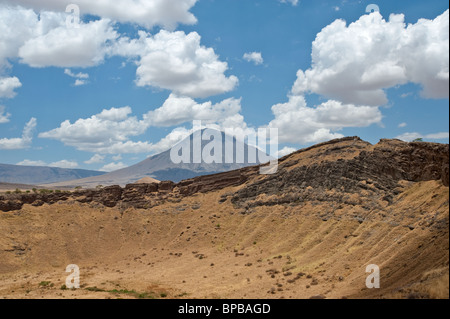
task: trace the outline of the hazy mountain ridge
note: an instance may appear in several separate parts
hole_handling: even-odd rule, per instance
[[[27,184],[32,185],[62,182],[77,179],[84,178],[106,174],[106,172],[95,171],[79,169],[69,169],[49,167],[27,166],[4,164],[0,164],[0,182],[16,184]]]

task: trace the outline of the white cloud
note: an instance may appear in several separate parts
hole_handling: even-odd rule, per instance
[[[21,87],[22,85],[20,81],[17,77],[11,77],[7,78],[0,78],[0,98],[12,98],[17,94],[14,90]]]
[[[38,14],[32,10],[16,6],[6,6],[0,3],[0,51],[0,66],[8,64],[7,59],[20,58],[20,61],[34,67],[45,67],[49,66],[64,67],[85,67],[94,66],[102,63],[110,42],[114,42],[118,36],[117,32],[113,29],[111,21],[107,19],[103,19],[86,23],[80,23],[79,28],[68,27],[66,23],[67,16],[63,11],[59,12],[42,11]]]
[[[282,157],[287,156],[285,155],[289,155],[297,151],[297,149],[289,147],[286,147],[282,149],[283,150],[278,151],[277,157],[281,158]]]
[[[280,143],[297,143],[301,144],[322,142],[324,141],[344,137],[337,132],[347,127],[365,127],[376,123],[380,123],[382,119],[382,115],[378,107],[362,106],[357,106],[350,104],[343,104],[339,102],[331,100],[324,103],[314,108],[308,107],[304,96],[290,96],[288,103],[280,104],[271,107],[276,119],[269,123],[269,127],[279,129],[279,139]]]
[[[115,161],[118,161],[122,160],[122,156],[120,155],[116,155],[118,156],[114,156],[111,158]]]
[[[243,57],[246,61],[251,62],[252,62],[256,65],[260,65],[264,63],[264,60],[262,56],[262,53],[258,52],[252,52],[250,53],[245,53]]]
[[[105,159],[105,156],[99,154],[95,154],[90,160],[84,162],[84,163],[89,165],[90,164],[94,164],[103,163]]]
[[[89,74],[80,72],[81,73],[76,74],[74,73],[69,69],[65,69],[64,73],[69,76],[76,79],[74,85],[75,86],[80,86],[85,85],[88,83],[87,79],[89,79]]]
[[[400,128],[404,128],[408,126],[408,124],[406,123],[401,123],[397,126]]]
[[[297,6],[299,2],[299,0],[278,0],[282,3],[289,3],[293,5],[293,6]]]
[[[77,162],[75,161],[63,160],[56,162],[48,164],[45,162],[40,160],[36,161],[26,159],[26,160],[23,161],[16,164],[22,166],[29,166],[50,167],[58,168],[71,169],[77,169],[79,166]]]
[[[115,122],[126,121],[130,114],[132,114],[132,110],[131,107],[127,106],[126,107],[118,108],[113,108],[106,110],[104,110],[99,114],[96,117],[102,120]]]
[[[88,82],[84,80],[76,79],[75,83],[72,85],[79,87],[77,86],[82,86],[87,84]]]
[[[170,32],[162,30],[154,36],[149,36],[141,32],[141,38],[137,40],[123,40],[118,42],[116,47],[110,54],[139,56],[136,85],[143,87],[155,87],[170,90],[179,95],[195,98],[203,98],[232,91],[237,85],[239,81],[237,77],[233,76],[228,77],[224,74],[228,69],[228,63],[220,61],[213,49],[201,45],[201,36],[195,32],[187,34],[183,32]]]
[[[450,132],[444,132],[429,134],[425,135],[416,132],[412,133],[405,133],[395,138],[405,141],[409,142],[413,141],[417,139],[432,140],[448,140],[450,136]]]
[[[83,73],[81,72],[77,74],[73,73],[70,69],[65,69],[64,73],[69,76],[74,78],[83,79],[89,79],[89,74]]]
[[[3,65],[7,65],[7,59],[13,57],[17,57],[19,48],[22,46],[24,42],[33,36],[36,26],[38,23],[38,16],[31,10],[18,7],[14,8],[8,7],[0,3],[0,30],[3,30],[0,33],[0,69]]]
[[[121,162],[117,163],[111,163],[107,165],[106,165],[100,169],[100,171],[109,172],[110,172],[122,169],[127,167],[128,166]]]
[[[144,142],[133,142],[128,139],[133,136],[138,136],[146,132],[148,124],[143,121],[139,121],[136,117],[129,116],[132,111],[129,106],[121,108],[113,108],[108,110],[104,110],[99,114],[93,116],[87,119],[80,119],[73,123],[66,121],[61,123],[60,127],[50,131],[39,134],[39,138],[46,138],[58,140],[67,145],[75,147],[79,150],[102,154],[113,154],[140,153],[149,152],[151,144]]]
[[[92,21],[88,23],[81,23],[79,28],[68,28],[64,19],[60,21],[60,26],[54,28],[46,33],[42,33],[37,36],[30,39],[19,49],[19,56],[22,62],[34,67],[47,67],[51,66],[60,67],[91,67],[102,63],[108,49],[106,44],[110,41],[115,41],[119,36],[116,31],[112,28],[110,20],[101,19],[103,20]],[[45,23],[42,14],[41,16],[41,23]]]
[[[11,114],[7,113],[6,114],[5,107],[0,105],[0,124],[8,123],[10,121],[9,117],[10,119]]]
[[[223,101],[214,105],[210,102],[199,104],[192,99],[187,97],[180,97],[172,93],[163,105],[163,106],[154,111],[148,113],[143,117],[151,126],[166,127],[174,126],[197,120],[203,121],[204,124],[219,123],[223,122],[227,119],[233,118],[236,115],[241,111],[241,100],[232,98]]]
[[[5,0],[2,2],[8,2],[14,5],[22,5],[40,11],[44,9],[59,12],[65,12],[67,5],[75,3],[79,6],[83,14],[90,14],[114,20],[125,23],[134,23],[147,28],[151,28],[156,25],[165,27],[169,29],[173,29],[179,24],[194,24],[198,21],[193,14],[189,12],[198,0],[103,0],[99,1],[85,0],[78,0],[75,2],[72,0]]]
[[[170,149],[174,146],[188,137],[193,133],[193,130],[189,130],[183,127],[180,127],[175,129],[165,137],[151,147],[152,152],[156,153],[160,153],[166,151]]]
[[[322,30],[317,36],[313,44],[312,60],[312,68],[305,71],[299,70],[297,80],[291,92],[296,95],[303,95],[309,93],[315,93],[350,104],[378,106],[388,103],[384,89],[411,82],[423,85],[423,95],[428,98],[449,98],[449,10],[434,20],[421,19],[417,23],[406,26],[403,15],[391,15],[389,21],[384,20],[378,12],[363,16],[357,21],[347,26],[345,21],[337,20]]]
[[[37,166],[44,167],[48,165],[43,161],[38,160],[40,161],[27,160],[27,159],[23,161],[16,164],[16,165],[25,166]]]
[[[34,129],[36,128],[37,124],[37,120],[33,117],[25,126],[21,138],[12,138],[10,139],[6,138],[0,139],[0,150],[16,150],[25,149],[30,147],[32,143]]]
[[[55,67],[68,68],[97,66],[103,62],[106,57],[119,56],[137,59],[136,84],[142,87],[153,87],[169,90],[177,94],[194,98],[203,98],[232,91],[240,82],[236,76],[227,76],[228,64],[221,61],[213,49],[201,45],[201,36],[197,33],[171,32],[162,30],[154,36],[139,30],[140,38],[132,39],[120,35],[114,28],[114,22],[106,18],[86,23],[81,22],[79,28],[67,27],[66,22],[67,14],[60,12],[41,11],[39,15],[32,10],[15,7],[0,5],[0,30],[9,30],[0,34],[0,67],[7,65],[9,59],[16,59],[32,67]],[[168,9],[176,4],[175,13],[183,7],[183,3],[195,4],[195,0],[153,0],[154,4]],[[75,87],[87,84],[88,75],[84,73],[75,74],[70,70],[65,70],[66,74],[75,78]],[[10,78],[1,95],[13,96],[12,90],[18,87],[18,78]],[[53,5],[46,5],[40,0],[34,7],[55,9]],[[105,6],[104,0],[99,6]],[[29,6],[32,2],[25,1]]]
[[[62,168],[69,169],[75,169],[79,167],[78,163],[74,161],[62,160],[61,161],[55,162],[48,165],[50,167]]]

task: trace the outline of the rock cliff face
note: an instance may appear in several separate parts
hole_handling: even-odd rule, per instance
[[[278,172],[273,175],[259,175],[259,165],[225,173],[199,177],[178,183],[168,182],[149,184],[130,184],[124,188],[113,186],[95,190],[79,190],[72,192],[37,194],[13,194],[0,196],[0,210],[4,212],[19,210],[26,204],[37,206],[62,202],[74,202],[100,204],[104,206],[125,209],[130,207],[146,209],[160,205],[164,201],[173,201],[199,193],[213,192],[232,186],[244,186],[235,193],[222,196],[222,202],[230,198],[232,203],[241,208],[247,209],[257,206],[267,206],[288,203],[294,205],[307,201],[316,200],[347,204],[355,201],[364,202],[368,206],[379,205],[380,199],[388,203],[401,191],[400,181],[418,182],[436,180],[442,182],[445,186],[449,187],[449,145],[426,143],[407,143],[397,140],[382,140],[374,146],[356,137],[351,137],[324,143],[302,150],[280,159]]]

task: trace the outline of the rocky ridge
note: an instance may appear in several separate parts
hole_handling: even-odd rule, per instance
[[[430,143],[408,143],[397,140],[382,140],[376,145],[372,145],[355,136],[322,143],[299,151],[280,159],[278,173],[271,175],[259,175],[259,166],[249,167],[229,172],[189,179],[179,183],[167,182],[148,184],[130,184],[125,187],[113,186],[98,189],[45,193],[0,195],[0,211],[7,212],[21,209],[25,205],[41,206],[45,204],[53,205],[59,202],[72,202],[96,204],[108,207],[148,209],[159,205],[167,201],[177,202],[181,198],[200,193],[213,192],[232,186],[242,186],[237,192],[222,196],[221,203],[229,199],[242,213],[250,213],[252,207],[284,204],[301,205],[306,202],[325,201],[341,204],[362,205],[368,210],[380,207],[380,201],[390,205],[393,198],[402,191],[401,181],[415,182],[436,180],[442,182],[445,186],[449,187],[449,145]]]

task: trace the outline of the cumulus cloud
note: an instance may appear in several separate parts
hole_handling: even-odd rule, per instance
[[[31,146],[33,138],[33,133],[37,125],[37,120],[33,117],[25,126],[23,130],[22,137],[20,138],[12,138],[10,139],[6,138],[0,139],[0,150],[17,150],[29,148]]]
[[[433,20],[420,19],[416,24],[406,25],[403,15],[391,15],[388,22],[377,12],[363,16],[357,21],[347,26],[346,22],[342,20],[337,20],[322,30],[313,42],[312,67],[306,71],[298,70],[297,80],[292,89],[292,94],[299,95],[314,93],[349,104],[379,106],[387,103],[385,89],[411,82],[423,85],[423,96],[427,98],[449,98],[449,11],[447,11]]]
[[[57,162],[51,163],[47,166],[51,167],[60,168],[71,169],[75,169],[79,167],[79,165],[76,161],[62,160]]]
[[[24,44],[19,50],[19,56],[22,62],[34,67],[47,67],[51,66],[60,67],[89,67],[98,65],[104,61],[105,55],[108,49],[106,44],[110,41],[115,41],[119,35],[112,27],[110,20],[102,19],[103,20],[92,21],[88,23],[81,23],[79,28],[67,28],[65,20],[61,21],[61,25],[50,30],[49,32],[41,34],[28,40]]]
[[[79,164],[75,161],[63,160],[56,162],[55,162],[48,164],[46,162],[39,160],[38,161],[30,160],[27,159],[18,163],[17,164],[17,165],[24,166],[29,166],[50,167],[60,168],[71,169],[75,169],[79,167]]]
[[[290,96],[288,103],[278,104],[272,107],[275,119],[270,122],[269,127],[279,129],[279,139],[281,143],[316,143],[343,137],[343,134],[336,133],[346,127],[365,127],[376,123],[380,123],[382,119],[382,115],[378,107],[362,106],[358,106],[351,104],[344,104],[340,102],[332,100],[326,102],[316,107],[308,107],[304,96]]]
[[[64,73],[69,76],[76,79],[74,86],[81,86],[87,84],[87,79],[89,79],[89,74],[80,72],[81,73],[76,74],[74,73],[69,69],[65,69]]]
[[[278,150],[277,157],[280,158],[293,153],[297,151],[297,149],[289,147],[286,147],[281,150],[279,152]]]
[[[174,146],[188,137],[193,133],[193,130],[190,130],[183,127],[178,127],[180,128],[176,128],[165,137],[161,139],[158,143],[154,144],[151,148],[152,152],[156,153],[160,153],[166,151],[170,149]]]
[[[10,121],[9,117],[10,119],[11,114],[7,113],[6,114],[5,107],[0,105],[0,124],[8,123]]]
[[[79,6],[83,14],[90,14],[124,23],[134,23],[147,28],[151,28],[155,26],[161,26],[169,29],[173,29],[179,24],[186,24],[190,25],[195,24],[197,20],[190,10],[198,0],[103,0],[99,1],[83,0],[77,0],[75,3]],[[44,10],[48,10],[60,12],[65,12],[67,5],[74,3],[74,0],[3,0],[3,2],[9,3],[15,5],[19,4],[25,7],[33,8],[38,11]]]
[[[85,68],[96,66],[104,62],[106,57],[120,56],[137,60],[136,85],[143,87],[153,87],[169,90],[177,94],[194,98],[203,98],[232,91],[240,82],[236,76],[227,76],[228,64],[221,61],[212,48],[201,45],[201,38],[198,33],[170,32],[162,29],[156,36],[140,30],[138,38],[132,39],[121,35],[114,29],[115,23],[108,18],[87,22],[81,21],[78,28],[67,26],[67,13],[43,11],[38,14],[32,10],[14,6],[0,5],[0,30],[7,30],[0,33],[0,67],[8,64],[8,59],[18,59],[23,63],[36,68],[52,67],[71,68],[81,67]],[[18,78],[8,78],[3,80],[8,86],[1,89],[0,94],[14,96],[13,89],[18,87]],[[84,72],[76,74],[67,68],[66,74],[75,78],[75,87],[86,84],[88,78]],[[168,8],[176,4],[170,1],[155,0],[159,6],[164,2],[164,7]],[[184,6],[180,3],[176,3],[178,9]],[[53,5],[43,7],[53,9]],[[195,0],[188,0],[194,4]]]
[[[8,7],[0,3],[0,30],[3,30],[0,33],[0,68],[5,65],[7,65],[7,58],[17,57],[19,48],[29,39],[34,35],[38,21],[38,16],[31,10],[18,7],[14,8]]]
[[[179,125],[188,122],[196,120],[202,121],[206,124],[215,123],[222,123],[227,119],[232,118],[241,111],[241,100],[232,98],[228,99],[216,104],[212,104],[212,102],[207,102],[200,104],[188,97],[180,97],[172,93],[164,103],[163,106],[154,111],[148,113],[143,117],[151,126],[162,127],[169,127]]]
[[[297,6],[299,2],[299,0],[278,0],[282,3],[289,3],[293,5],[293,6]]]
[[[106,165],[100,169],[100,171],[107,172],[111,172],[122,169],[127,167],[128,166],[121,162],[117,163],[111,163]]]
[[[40,160],[38,161],[30,160],[26,159],[26,160],[20,162],[15,165],[26,166],[36,166],[43,167],[47,166],[47,162],[46,164],[45,162]]]
[[[415,132],[411,133],[404,133],[396,138],[404,141],[409,142],[413,141],[417,139],[432,140],[448,140],[450,136],[450,132],[444,132],[428,134],[425,135]]]
[[[91,165],[89,164],[94,164],[103,163],[105,159],[105,156],[99,154],[95,154],[90,160],[83,162],[86,164]]]
[[[221,130],[228,128],[237,129],[237,134],[245,135],[249,130],[241,113],[241,100],[232,98],[224,100],[215,104],[211,102],[199,103],[188,97],[181,97],[172,93],[162,106],[143,115],[141,120],[132,115],[132,110],[130,106],[107,109],[87,119],[79,119],[73,123],[68,120],[62,123],[58,128],[39,134],[40,138],[54,139],[60,141],[66,145],[74,147],[82,151],[92,152],[98,154],[86,163],[93,163],[97,160],[104,159],[104,154],[121,154],[158,153],[167,150],[191,134],[194,130],[189,130],[182,127],[175,128],[172,132],[155,144],[147,142],[134,142],[130,138],[142,135],[151,127],[174,127],[197,120],[201,121],[205,127]],[[122,157],[114,157],[118,161]]]
[[[39,134],[40,138],[54,139],[62,142],[66,145],[75,147],[79,150],[102,154],[115,154],[138,153],[149,152],[150,143],[144,142],[134,142],[130,141],[130,137],[142,135],[148,129],[148,124],[143,121],[139,121],[136,117],[130,116],[132,110],[129,106],[121,108],[113,108],[108,110],[104,110],[99,114],[94,115],[87,119],[80,119],[73,123],[68,120],[62,123],[59,128]]]
[[[258,52],[253,52],[249,53],[245,53],[243,57],[246,61],[254,63],[256,65],[260,65],[264,63],[264,60],[262,56],[262,53]]]
[[[21,87],[23,85],[17,77],[10,77],[8,78],[0,78],[0,98],[11,98],[15,97],[16,93],[14,90]]]
[[[179,95],[195,98],[203,98],[228,92],[234,89],[239,82],[236,76],[227,77],[225,73],[228,69],[228,63],[220,61],[213,49],[201,45],[201,36],[195,32],[187,34],[181,31],[177,32],[170,32],[163,30],[153,36],[140,32],[140,39],[121,39],[110,53],[114,55],[139,57],[136,84],[142,87],[155,87],[169,90]]]
[[[113,28],[112,23],[109,19],[102,19],[85,23],[81,22],[78,28],[68,27],[66,21],[68,15],[63,12],[57,12],[43,11],[38,14],[32,10],[16,6],[7,6],[0,4],[0,50],[0,65],[7,65],[8,59],[20,58],[20,61],[34,67],[46,67],[50,66],[63,67],[88,67],[97,65],[103,62],[106,53],[108,49],[108,43],[113,42],[120,36]]]

